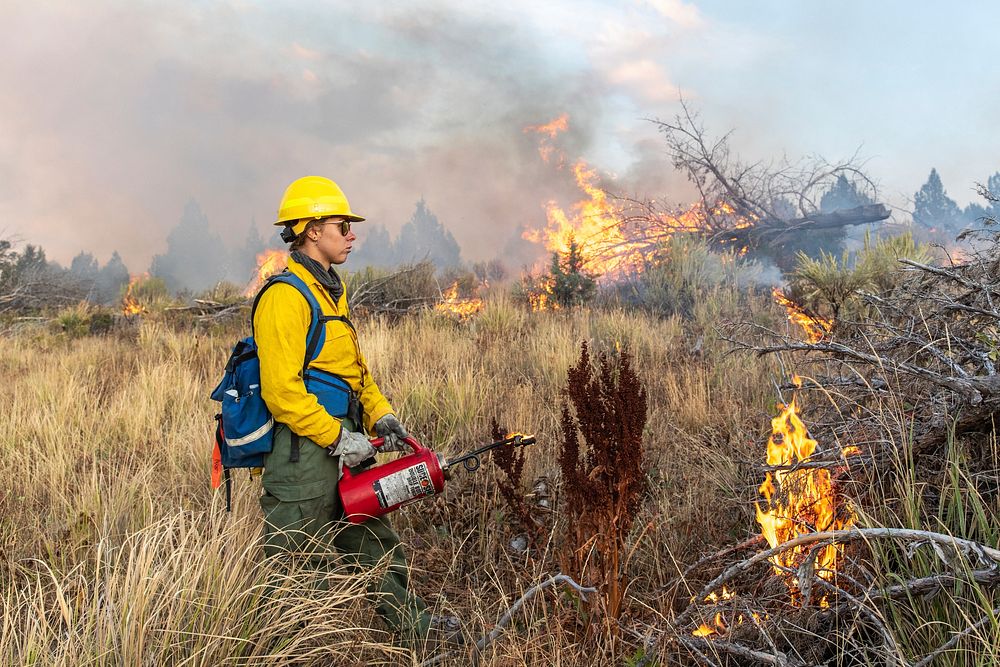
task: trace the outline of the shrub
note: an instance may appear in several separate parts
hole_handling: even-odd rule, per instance
[[[100,310],[93,313],[90,318],[89,327],[89,333],[92,335],[104,335],[111,332],[115,324],[115,318],[114,314],[105,310]]]
[[[380,313],[399,315],[417,309],[424,308],[436,302],[440,297],[439,284],[435,277],[435,268],[432,263],[425,261],[416,264],[404,266],[394,272],[369,266],[359,271],[348,274],[345,279],[351,309],[357,312]]]
[[[74,306],[63,310],[59,312],[55,320],[58,326],[60,332],[64,333],[68,338],[72,339],[79,338],[89,333],[90,325],[90,308],[86,302],[81,302]]]
[[[551,292],[554,302],[563,308],[585,305],[591,301],[595,295],[597,287],[596,276],[584,270],[583,265],[583,258],[575,240],[571,240],[568,251],[565,255],[553,252],[550,273]]]
[[[898,284],[903,277],[899,260],[905,258],[924,263],[933,259],[928,245],[916,243],[910,233],[873,240],[867,235],[862,249],[853,257],[847,252],[839,258],[823,252],[817,259],[801,253],[797,256],[797,265],[791,276],[789,297],[811,311],[836,322],[845,318],[854,319],[861,313],[861,292],[870,291],[882,293],[889,291]]]
[[[625,279],[611,285],[605,290],[602,301],[610,305],[621,305],[641,308],[653,314],[666,317],[676,315],[691,319],[694,315],[698,304],[712,300],[724,292],[731,294],[738,292],[732,289],[755,283],[760,279],[761,267],[757,262],[741,259],[733,252],[721,253],[713,252],[706,241],[695,235],[675,234],[661,243],[653,255],[644,262],[641,269]]]

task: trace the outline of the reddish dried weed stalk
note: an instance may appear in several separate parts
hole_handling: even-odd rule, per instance
[[[647,395],[634,370],[630,353],[624,349],[614,358],[602,352],[595,369],[585,341],[577,365],[569,369],[566,395],[572,405],[564,404],[562,414],[563,444],[558,458],[563,478],[559,506],[561,530],[561,564],[565,572],[582,577],[581,581],[595,581],[602,591],[608,615],[615,620],[620,616],[627,583],[626,567],[627,539],[647,489],[642,437],[647,415]],[[581,453],[581,435],[587,449]]]
[[[528,539],[534,539],[537,531],[537,526],[532,518],[532,514],[529,504],[525,501],[522,484],[526,449],[522,447],[511,447],[507,446],[493,450],[492,455],[493,462],[504,473],[502,477],[498,477],[499,490],[512,517],[522,529],[526,531]],[[507,437],[508,432],[500,426],[496,418],[491,418],[491,434],[494,441],[498,441]]]

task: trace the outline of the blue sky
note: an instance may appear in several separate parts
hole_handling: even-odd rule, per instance
[[[685,2],[681,0],[506,2],[257,2],[237,0],[182,3],[97,0],[90,2],[0,2],[0,234],[40,244],[62,263],[84,249],[104,260],[116,248],[134,270],[144,270],[191,197],[199,202],[216,230],[242,239],[253,220],[265,235],[282,190],[296,176],[319,172],[341,182],[355,209],[395,231],[407,220],[420,196],[454,233],[469,260],[504,257],[523,225],[541,226],[546,201],[571,202],[576,194],[568,175],[540,162],[534,137],[522,130],[568,112],[571,127],[559,144],[568,156],[590,160],[610,190],[682,202],[691,195],[682,176],[672,172],[660,137],[646,118],[671,118],[680,92],[699,112],[713,135],[733,130],[733,147],[748,161],[817,154],[833,160],[859,152],[889,202],[902,210],[934,165],[951,195],[963,205],[974,199],[973,186],[1000,168],[995,120],[1000,117],[1000,82],[992,51],[1000,9],[985,2]]]

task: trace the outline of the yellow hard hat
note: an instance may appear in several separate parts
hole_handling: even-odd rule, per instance
[[[327,178],[318,176],[308,176],[297,179],[289,185],[284,194],[279,207],[277,221],[273,224],[289,226],[296,235],[302,232],[305,226],[310,220],[334,216],[342,216],[352,221],[363,221],[364,218],[353,213],[346,197],[340,187],[333,181]]]

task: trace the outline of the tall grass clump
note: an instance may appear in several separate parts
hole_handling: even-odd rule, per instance
[[[878,542],[869,546],[877,573],[884,574],[885,620],[903,653],[917,663],[949,666],[994,665],[1000,658],[1000,594],[995,590],[1000,578],[993,564],[981,561],[975,553],[939,547]],[[994,479],[1000,450],[995,432],[977,437],[949,438],[940,460],[916,462],[904,455],[891,463],[891,471],[873,482],[875,503],[867,503],[862,520],[868,524],[932,531],[994,547],[1000,543],[1000,500]]]

